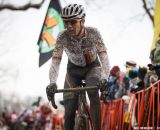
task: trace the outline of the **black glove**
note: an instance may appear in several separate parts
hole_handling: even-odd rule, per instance
[[[55,103],[54,96],[55,92],[57,89],[57,84],[56,83],[52,83],[46,87],[46,92],[48,100],[51,101],[52,105],[55,109],[57,109],[57,105]]]
[[[106,79],[104,79],[100,80],[97,84],[97,85],[100,90],[100,92],[102,92],[106,90],[107,90],[107,85],[108,87],[107,83],[108,84]]]
[[[154,66],[152,64],[148,64],[149,70],[152,70],[150,71],[154,70]]]
[[[152,64],[148,64],[149,69],[152,70],[156,70],[160,69],[160,63],[154,63]]]

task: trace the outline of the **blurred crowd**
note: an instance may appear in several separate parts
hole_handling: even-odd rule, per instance
[[[110,73],[109,79],[108,82],[108,86],[106,89],[106,93],[102,95],[102,97],[106,102],[111,100],[114,99],[122,98],[124,95],[128,95],[131,93],[135,93],[150,86],[152,84],[159,80],[159,78],[156,70],[152,69],[151,69],[147,66],[148,67],[143,66],[143,67],[136,64],[136,62],[132,61],[126,61],[125,66],[125,72],[121,71],[120,67],[116,65],[111,68]]]
[[[0,114],[0,130],[63,130],[63,122],[64,122],[63,118],[63,114],[61,114],[57,111],[58,112],[53,112],[48,104],[39,105],[36,101],[36,103],[33,103],[31,107],[26,109],[23,111],[18,113],[13,111],[14,112],[8,112],[7,108],[4,109]]]

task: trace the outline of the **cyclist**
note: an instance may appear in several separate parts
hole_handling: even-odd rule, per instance
[[[54,50],[52,58],[52,62],[49,75],[50,79],[50,85],[48,85],[46,89],[48,100],[52,102],[52,96],[51,92],[57,89],[56,81],[57,79],[60,64],[63,52],[64,49],[68,57],[67,72],[64,85],[64,88],[69,88],[78,86],[84,78],[86,81],[86,86],[88,87],[97,85],[97,81],[100,84],[106,84],[109,74],[110,70],[108,57],[106,48],[100,34],[96,28],[90,27],[84,27],[85,19],[85,14],[83,5],[74,4],[70,4],[63,8],[61,15],[64,21],[64,24],[66,29],[58,35],[55,49]],[[75,112],[78,107],[78,103],[77,96],[72,93],[64,93],[64,97],[65,119],[65,125],[64,123],[65,130],[74,130],[74,122]],[[90,101],[90,105],[91,117],[93,124],[95,130],[101,130],[101,108],[98,90],[91,90],[87,91]]]

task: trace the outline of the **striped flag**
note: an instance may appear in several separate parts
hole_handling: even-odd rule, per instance
[[[61,8],[60,4],[58,0],[51,0],[47,11],[46,15],[41,32],[39,38],[38,43],[40,56],[39,57],[39,67],[40,67],[45,63],[52,57],[52,53],[55,47],[56,42],[56,38],[59,32],[62,31],[63,31],[64,27],[63,21],[60,15]]]

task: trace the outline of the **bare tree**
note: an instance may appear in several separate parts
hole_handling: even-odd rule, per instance
[[[6,95],[1,92],[0,93],[0,112],[1,112],[5,109],[3,108],[8,108],[6,109],[10,112],[14,112],[12,111],[18,112],[18,113],[23,111],[25,109],[32,107],[32,105],[36,98],[37,100],[37,97],[26,97],[23,99],[18,96],[19,95],[14,96],[14,99],[12,96],[8,97],[4,96]]]
[[[5,3],[5,0],[2,0],[0,3],[0,10],[6,9],[13,10],[26,10],[30,8],[34,8],[39,9],[41,7],[45,0],[40,0],[40,2],[38,3],[34,3],[31,1],[30,1],[26,4],[20,5],[22,6],[17,6],[17,4],[11,3]]]
[[[143,4],[143,7],[145,11],[149,17],[152,22],[152,23],[154,27],[154,13],[155,1],[153,0],[142,0]]]
[[[147,14],[149,17],[149,18],[151,21],[154,27],[154,14],[155,0],[141,0],[143,4],[142,8],[144,8],[145,12],[146,13],[142,14],[141,13],[137,15],[136,16],[131,18],[131,19],[134,18],[135,20],[141,18],[145,18],[143,17]],[[105,3],[108,2],[108,3],[112,3],[113,2],[98,0],[84,0],[87,6],[93,7],[99,10],[103,9],[106,5]],[[136,18],[137,17],[139,18]]]

